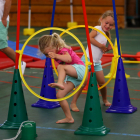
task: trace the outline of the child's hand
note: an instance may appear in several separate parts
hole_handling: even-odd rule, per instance
[[[109,44],[107,48],[108,52],[110,50],[112,50],[112,48],[110,44]]]
[[[107,50],[107,48],[103,43],[100,48],[104,54]]]
[[[48,55],[49,58],[54,59],[55,59],[56,55],[57,54],[53,52],[49,52]]]

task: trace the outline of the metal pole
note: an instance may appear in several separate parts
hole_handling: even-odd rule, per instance
[[[70,12],[71,18],[71,22],[73,22],[73,0],[70,0]]]
[[[28,27],[30,30],[31,24],[31,0],[29,0],[29,5],[28,18]]]

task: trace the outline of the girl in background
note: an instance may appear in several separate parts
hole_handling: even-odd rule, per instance
[[[96,78],[99,86],[101,86],[106,83],[105,82],[103,70],[101,64],[101,60],[103,53],[104,53],[112,49],[110,45],[109,44],[107,48],[106,46],[107,42],[107,39],[100,33],[95,30],[92,30],[89,35],[90,36],[90,40],[91,46],[92,54],[94,65],[94,69],[96,73]],[[100,21],[100,25],[99,26],[95,26],[95,28],[99,29],[101,31],[105,34],[110,38],[111,38],[110,34],[110,30],[113,28],[114,24],[114,16],[113,11],[108,10],[103,14],[99,20]],[[84,85],[74,96],[70,106],[72,111],[78,112],[79,110],[76,104],[77,100],[81,93],[84,87]],[[102,97],[103,102],[105,106],[110,106],[111,104],[107,99],[107,88],[106,86],[100,90]],[[88,61],[90,61],[89,57],[89,53],[88,46],[86,50]],[[85,63],[85,56],[82,56],[81,60]],[[91,71],[91,66],[89,66],[89,71]]]

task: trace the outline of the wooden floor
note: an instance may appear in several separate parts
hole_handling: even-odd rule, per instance
[[[75,124],[56,124],[55,122],[59,119],[64,118],[64,114],[61,108],[50,109],[36,108],[30,106],[34,103],[39,99],[29,92],[23,84],[23,89],[25,100],[27,112],[29,120],[36,122],[36,129],[38,137],[37,136],[36,140],[83,140],[92,140],[90,139],[99,140],[140,140],[140,129],[139,131],[140,124],[139,119],[140,121],[140,113],[139,109],[140,105],[140,64],[124,64],[125,73],[131,76],[127,80],[127,84],[129,91],[130,101],[133,106],[137,107],[137,111],[131,114],[125,114],[107,113],[105,112],[107,108],[103,104],[101,97],[100,97],[101,113],[102,111],[103,122],[106,127],[110,128],[111,131],[105,136],[92,136],[78,135],[74,135],[74,132],[82,123],[86,97],[86,93],[81,94],[77,104],[81,112],[71,112],[75,120]],[[3,124],[5,120],[7,120],[8,115],[9,103],[11,94],[11,90],[13,83],[12,84],[13,78],[14,68],[7,68],[9,69],[0,70],[0,93],[1,91],[0,98],[0,124]],[[120,29],[119,34],[122,51],[122,53],[127,54],[131,54],[135,55],[136,53],[140,51],[139,47],[140,41],[140,29]],[[24,77],[29,86],[37,93],[40,94],[40,92],[42,81],[43,69],[36,69],[26,68],[25,72]],[[0,139],[7,139],[12,138],[16,136],[18,130],[4,130],[0,129]],[[81,41],[86,48],[87,43],[86,42],[86,38],[85,29],[76,29],[72,31]],[[107,86],[108,96],[108,100],[112,103],[114,88],[115,81],[113,78]],[[16,27],[9,27],[9,40],[16,41]],[[79,46],[75,40],[65,34],[63,37],[65,39],[66,43],[72,46]],[[20,43],[24,44],[28,37],[23,35],[23,27],[21,27],[20,36]],[[28,44],[37,44],[37,40],[39,36],[44,33],[41,33],[33,38]],[[106,76],[110,71],[110,65],[108,66],[104,66],[103,71]],[[115,34],[115,30],[111,31],[113,44],[114,44]],[[67,100],[70,104],[72,97]],[[54,73],[55,80],[57,80],[56,74]],[[36,28],[35,27],[36,31],[40,28]],[[20,135],[17,139],[18,140],[20,139]]]

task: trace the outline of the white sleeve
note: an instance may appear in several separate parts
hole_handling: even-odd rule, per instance
[[[101,30],[101,26],[95,26],[96,29]],[[97,36],[99,34],[98,30],[97,32]]]

